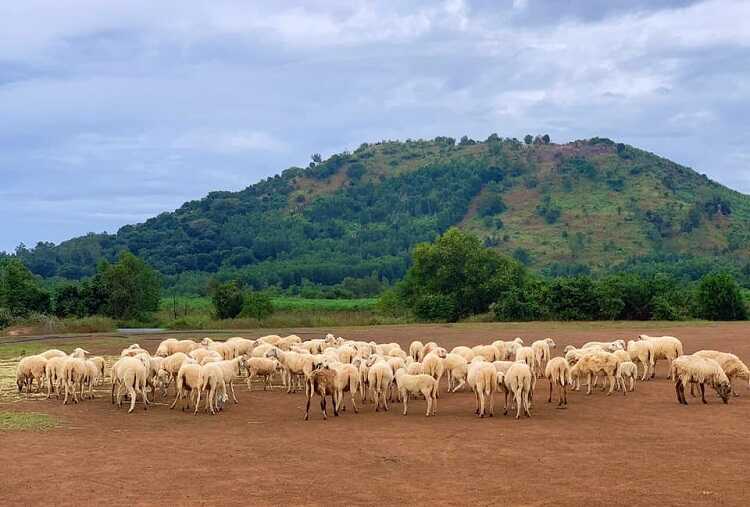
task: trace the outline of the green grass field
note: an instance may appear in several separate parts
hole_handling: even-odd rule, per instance
[[[0,431],[37,430],[48,430],[57,427],[59,424],[56,419],[46,414],[26,412],[0,412]]]
[[[345,299],[312,299],[292,297],[274,297],[272,301],[275,311],[295,310],[308,311],[316,310],[333,311],[343,311],[374,310],[378,298]],[[178,315],[183,314],[187,308],[187,314],[211,313],[212,308],[211,300],[207,297],[191,297],[182,296],[174,298],[166,297],[161,299],[160,310],[164,312],[174,312],[175,307]]]

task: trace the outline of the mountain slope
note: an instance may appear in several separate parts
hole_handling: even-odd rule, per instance
[[[338,283],[346,277],[363,278],[375,273],[379,278],[399,279],[406,270],[410,248],[419,241],[429,241],[454,224],[472,231],[484,239],[485,244],[515,256],[535,268],[554,273],[580,269],[606,271],[643,256],[705,256],[740,265],[750,251],[750,197],[732,191],[687,168],[629,146],[598,138],[561,145],[540,142],[530,145],[492,135],[484,142],[438,138],[428,141],[385,142],[362,146],[353,153],[344,153],[304,169],[293,168],[238,192],[213,192],[202,200],[189,202],[173,213],[164,213],[141,224],[123,227],[114,235],[92,234],[56,245],[44,244],[17,253],[36,274],[76,279],[92,274],[99,258],[113,259],[124,248],[136,253],[167,276],[170,284],[182,284],[217,273],[224,277],[238,277],[255,286]]]

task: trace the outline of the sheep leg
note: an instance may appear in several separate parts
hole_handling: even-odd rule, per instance
[[[194,415],[197,415],[200,403],[202,391],[203,390],[199,387],[197,390],[197,399],[195,404]]]
[[[129,408],[128,413],[132,413],[134,409],[137,395],[135,389],[132,385],[128,385],[127,387],[130,398],[131,403]]]
[[[324,394],[322,397],[321,395],[321,400],[320,405],[324,420],[327,420],[326,403],[326,399]]]
[[[552,402],[552,398],[553,382],[551,378],[549,380],[549,390],[548,403],[550,403]]]
[[[307,421],[309,418],[309,411],[310,407],[311,397],[307,397],[306,403],[306,407],[304,420]]]
[[[587,395],[590,395],[592,386],[591,383],[591,378],[592,376],[590,372],[587,377],[588,381]]]
[[[681,380],[677,379],[679,380],[675,383],[675,390],[677,398],[679,404],[684,404],[683,401],[680,390],[681,386]]]
[[[614,390],[615,384],[615,379],[613,375],[609,373],[607,373],[607,379],[609,386],[609,391],[607,395],[611,395]]]
[[[389,410],[388,403],[387,401],[385,391],[383,394],[383,403],[385,411],[387,411]]]
[[[480,415],[480,406],[479,395],[478,391],[475,386],[473,390],[475,395],[475,415]]]
[[[337,417],[339,416],[339,412],[335,404],[336,403],[332,403],[333,404],[333,408],[334,416]],[[333,395],[332,397],[332,402],[333,402]],[[342,393],[342,397],[343,399],[343,395]]]
[[[479,389],[477,389],[477,395],[480,401],[480,418],[484,418],[485,414],[485,406],[484,393]]]
[[[251,373],[249,373],[248,376],[247,381],[248,391],[252,392],[252,382],[251,382],[254,375]],[[264,386],[264,392],[266,389],[265,384]]]
[[[567,389],[565,385],[562,385],[561,387],[563,399],[562,397],[562,408],[567,408]]]
[[[358,413],[358,408],[355,402],[355,390],[351,390],[350,388],[350,399],[353,410],[355,414]]]
[[[466,381],[462,378],[458,379],[458,385],[455,385],[452,391],[454,393],[460,389],[465,385]]]
[[[506,389],[504,389],[504,415],[507,415],[508,411],[508,403],[509,391]]]
[[[630,391],[632,392],[634,391],[635,383],[635,376],[632,376],[630,379]]]
[[[707,400],[705,398],[705,384],[706,383],[702,382],[698,385],[700,386],[701,396],[702,403],[707,404]]]
[[[238,404],[238,400],[237,400],[233,386],[233,379],[230,379],[229,383],[231,394],[232,392],[232,397],[235,404]]]
[[[490,417],[494,417],[494,387],[492,387],[489,394],[490,413]]]
[[[517,407],[517,412],[516,419],[519,419],[522,406],[523,403],[521,390],[520,386],[516,389],[515,394],[515,400]]]

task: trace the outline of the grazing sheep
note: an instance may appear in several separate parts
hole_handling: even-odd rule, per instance
[[[164,396],[166,395],[166,391],[173,379],[175,379],[182,365],[186,360],[191,359],[188,355],[182,352],[178,352],[165,357],[161,363],[160,370],[156,373],[162,386],[162,391]]]
[[[406,366],[406,372],[411,375],[413,375],[422,374],[423,372],[422,364],[419,362],[412,362]]]
[[[160,357],[166,357],[172,354],[172,351],[178,342],[178,340],[174,338],[169,338],[162,341],[157,348],[154,355]]]
[[[188,359],[184,361],[179,370],[176,379],[176,396],[174,402],[170,405],[170,409],[174,409],[178,401],[188,396],[187,404],[188,410],[190,407],[191,398],[196,397],[195,409],[197,409],[200,393],[203,383],[203,367],[198,364],[191,359]],[[181,410],[185,410],[184,402]]]
[[[385,411],[388,411],[387,396],[389,388],[393,380],[393,372],[391,368],[385,360],[376,356],[367,362],[369,363],[368,374],[368,381],[370,392],[376,404],[376,412],[380,410],[382,399],[382,405]]]
[[[556,357],[549,360],[546,365],[544,375],[549,383],[549,392],[548,403],[552,403],[552,397],[553,385],[558,386],[558,408],[567,409],[567,386],[572,385],[571,368],[565,358],[561,357]]]
[[[277,348],[273,348],[266,353],[265,357],[278,360],[283,370],[287,383],[287,393],[291,393],[296,392],[295,382],[294,381],[296,377],[305,376],[305,367],[306,363],[310,367],[312,356],[303,354],[293,351],[284,351]]]
[[[46,359],[51,359],[55,357],[67,357],[66,353],[60,350],[56,349],[50,349],[40,354],[38,354]]]
[[[128,413],[131,413],[134,409],[138,393],[140,393],[144,404],[144,410],[147,410],[149,404],[145,390],[148,372],[148,358],[144,355],[140,355],[136,357],[123,357],[114,364],[112,370],[112,403],[116,403],[118,408],[122,406],[121,399],[121,390],[124,386],[129,395],[131,404]],[[115,398],[115,389],[118,391]]]
[[[585,343],[580,349],[597,348],[607,352],[613,352],[617,350],[622,350],[625,348],[625,344],[623,340],[618,340],[610,342],[602,342],[594,341]]]
[[[516,349],[515,360],[516,362],[521,361],[528,365],[531,370],[532,374],[532,393],[535,388],[536,382],[537,373],[536,368],[536,355],[534,350],[529,346],[521,346]]]
[[[425,374],[409,375],[404,368],[400,368],[395,375],[395,379],[403,404],[403,415],[406,416],[408,411],[408,400],[410,394],[422,394],[427,402],[426,416],[435,415],[437,403],[437,397],[438,383],[432,376]]]
[[[506,342],[501,340],[496,340],[491,344],[499,351],[497,356],[498,360],[507,360],[515,357],[516,350],[522,345],[515,341]]]
[[[702,402],[707,405],[705,397],[705,384],[707,383],[712,386],[725,404],[727,405],[731,391],[731,386],[728,378],[717,361],[711,358],[693,355],[676,357],[671,363],[671,376],[675,381],[675,386],[678,402],[684,405],[688,405],[685,395],[685,384],[699,384]]]
[[[630,380],[630,392],[634,391],[635,381],[638,375],[638,372],[636,364],[630,361],[624,361],[619,363],[617,370],[615,375],[618,389],[622,388],[624,396],[627,390],[625,380],[629,378]]]
[[[655,378],[655,366],[657,361],[661,359],[665,359],[668,361],[669,375],[672,375],[671,361],[683,355],[683,346],[680,340],[674,337],[669,336],[655,337],[651,337],[647,335],[640,335],[639,338],[643,341],[650,341],[653,345],[653,365],[654,365],[651,378]],[[674,377],[668,377],[674,380]]]
[[[200,345],[192,340],[185,339],[177,341],[171,348],[169,354],[170,355],[178,352],[182,352],[186,354],[200,347]]]
[[[252,379],[256,377],[263,377],[263,388],[264,392],[268,387],[272,388],[271,381],[272,377],[280,366],[277,360],[266,358],[259,358],[251,357],[245,359],[243,365],[248,373],[247,382],[248,390],[252,392]]]
[[[83,359],[87,356],[85,355],[91,354],[87,351],[79,347],[79,348],[74,349],[74,351],[68,356],[72,358]]]
[[[68,402],[68,397],[71,392],[74,401],[77,405],[78,401],[77,391],[82,391],[84,379],[87,374],[87,367],[84,359],[77,357],[69,357],[65,362],[63,366],[63,379],[65,387],[65,394],[63,403],[65,406]]]
[[[520,419],[521,409],[529,417],[531,417],[530,410],[530,401],[532,389],[533,374],[529,365],[523,362],[517,361],[508,369],[504,376],[504,384],[506,389],[506,393],[504,407],[504,415],[507,415],[508,397],[512,395],[517,409],[516,419]]]
[[[415,361],[420,362],[422,361],[424,350],[424,344],[420,341],[412,341],[409,348],[409,354]]]
[[[335,379],[336,375],[334,371],[326,366],[321,366],[316,368],[311,372],[309,381],[311,385],[311,389],[306,389],[306,407],[304,421],[309,420],[309,410],[312,397],[316,392],[321,398],[321,409],[324,420],[327,420],[326,401],[326,396],[331,396],[334,415],[338,417],[338,411],[335,401]],[[384,368],[390,372],[390,368],[384,363],[382,363]]]
[[[448,388],[449,392],[455,392],[465,385],[468,372],[468,363],[464,357],[456,353],[451,352],[447,354],[443,362],[445,373],[448,378]]]
[[[531,346],[532,350],[534,351],[535,363],[535,370],[538,376],[542,376],[545,371],[546,365],[551,356],[551,349],[556,347],[555,342],[550,338],[534,341]]]
[[[601,350],[595,349],[592,353],[583,355],[571,369],[571,376],[580,380],[580,377],[586,375],[588,379],[588,387],[587,394],[591,394],[592,380],[593,375],[603,374],[607,376],[609,388],[608,396],[612,394],[615,386],[615,376],[618,364],[616,357],[612,354]]]
[[[475,414],[483,418],[486,414],[486,397],[489,404],[489,417],[494,416],[494,394],[497,382],[497,372],[493,364],[485,361],[482,357],[475,357],[468,366],[467,381],[475,395],[476,406],[475,410]]]
[[[654,345],[652,342],[639,340],[638,341],[630,340],[627,345],[627,350],[630,356],[630,360],[637,365],[640,364],[643,366],[643,373],[641,377],[641,381],[645,381],[654,367],[653,350]]]
[[[255,347],[257,341],[239,337],[232,337],[228,339],[224,343],[234,348],[234,357],[238,357],[241,355],[249,355]]]
[[[35,379],[37,382],[37,392],[41,392],[45,379],[46,367],[48,359],[41,355],[33,355],[22,358],[17,365],[16,374],[16,381],[19,393],[21,393],[25,385],[27,388],[27,394],[31,394],[31,389]]]
[[[106,362],[104,358],[99,356],[95,356],[88,359],[94,362],[97,367],[99,371],[98,376],[99,383],[103,383],[103,380],[105,376],[105,370]]]
[[[734,378],[742,378],[747,379],[750,383],[750,370],[736,355],[729,353],[721,352],[713,350],[702,350],[692,354],[697,356],[710,358],[716,361],[721,367],[732,385],[732,392],[735,396],[739,396],[735,389]]]
[[[221,405],[227,398],[227,391],[222,368],[216,363],[211,363],[202,367],[201,376],[201,386],[198,392],[198,396],[194,412],[196,415],[199,408],[200,398],[202,392],[207,391],[205,406],[205,410],[215,416],[217,409],[217,398],[221,401]]]
[[[444,348],[440,347],[435,347],[430,352],[425,354],[422,363],[422,367],[423,373],[430,375],[437,381],[438,386],[445,371],[444,360],[447,354]],[[437,395],[439,399],[439,391]]]
[[[452,349],[451,353],[456,354],[462,356],[466,360],[467,364],[473,359],[475,355],[472,349],[468,347],[464,346],[457,346]]]
[[[478,345],[472,349],[475,355],[483,357],[487,362],[492,362],[499,359],[499,351],[495,346],[491,345]]]
[[[48,390],[48,394],[47,399],[51,398],[51,394],[54,390],[58,399],[60,398],[60,394],[64,377],[63,372],[63,368],[69,358],[66,354],[65,356],[54,356],[47,360],[45,371],[45,380]]]
[[[196,362],[200,363],[206,358],[212,358],[216,360],[223,360],[224,358],[218,351],[206,348],[197,348],[188,353],[188,356],[196,360]]]
[[[225,383],[229,386],[229,391],[231,392],[234,403],[238,403],[235,392],[233,388],[233,379],[241,374],[240,367],[241,361],[245,358],[241,357],[210,363],[217,366],[221,369]]]
[[[96,385],[103,375],[103,371],[97,361],[93,358],[84,360],[86,367],[86,371],[83,379],[81,393],[81,397],[84,398],[84,388],[88,386],[88,399],[94,399],[93,388]]]
[[[335,372],[334,387],[334,401],[337,412],[345,411],[345,406],[343,402],[344,394],[347,390],[350,394],[350,400],[354,413],[358,413],[358,409],[354,397],[355,393],[359,391],[359,384],[360,380],[358,367],[350,363],[332,362],[327,365]]]

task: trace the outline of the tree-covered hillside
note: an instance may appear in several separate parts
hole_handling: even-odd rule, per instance
[[[720,263],[731,266],[738,272],[750,273],[745,260],[750,250],[750,198],[719,185],[692,170],[633,147],[598,138],[559,145],[540,137],[522,142],[493,135],[484,141],[442,139],[364,144],[354,152],[335,155],[324,161],[316,155],[308,168],[292,168],[238,192],[218,192],[142,223],[123,227],[115,234],[91,234],[55,245],[42,242],[32,249],[20,247],[15,254],[37,275],[78,279],[94,274],[99,259],[114,260],[123,249],[133,252],[165,275],[166,284],[187,292],[202,291],[208,278],[239,279],[256,288],[269,286],[334,285],[348,279],[400,280],[408,268],[410,250],[418,242],[431,241],[454,224],[483,238],[484,244],[513,256],[537,271],[550,274],[650,269],[661,264],[695,279]]]

